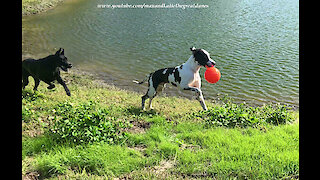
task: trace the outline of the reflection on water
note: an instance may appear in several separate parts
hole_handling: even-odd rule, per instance
[[[138,86],[132,83],[132,79],[142,79],[149,73],[160,68],[174,66],[184,63],[191,55],[189,48],[193,46],[206,49],[217,63],[217,67],[222,75],[221,80],[216,84],[209,84],[204,79],[204,67],[200,72],[203,80],[202,87],[206,99],[215,99],[218,94],[226,94],[238,101],[245,101],[252,104],[259,104],[269,102],[275,102],[286,103],[290,105],[299,106],[299,19],[298,11],[300,6],[297,0],[272,0],[268,1],[256,0],[241,1],[235,0],[227,1],[219,0],[202,2],[210,8],[196,9],[107,9],[96,8],[98,4],[106,4],[104,0],[80,1],[69,0],[61,6],[42,14],[23,18],[23,57],[31,56],[37,58],[46,56],[60,47],[65,48],[67,57],[76,67],[96,74],[107,81],[124,88],[142,91],[146,90],[146,86]],[[173,87],[168,87],[164,93],[185,96],[191,96],[185,92],[179,92]],[[135,4],[142,3],[134,0],[126,2],[115,0],[107,3],[114,4],[128,3]],[[151,4],[161,4],[160,0],[147,1]],[[184,4],[193,4],[193,1],[185,1]],[[173,0],[167,4],[178,2]]]

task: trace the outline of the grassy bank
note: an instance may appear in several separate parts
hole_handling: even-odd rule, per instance
[[[22,15],[28,15],[35,14],[46,11],[47,10],[54,7],[55,6],[62,2],[64,0],[22,0]]]
[[[298,112],[292,112],[279,105],[273,105],[261,107],[250,107],[243,104],[234,104],[228,100],[224,103],[216,104],[207,101],[208,111],[202,112],[198,101],[172,97],[157,97],[153,103],[155,110],[141,111],[140,106],[141,94],[122,90],[99,81],[88,75],[71,72],[62,74],[71,92],[71,97],[66,96],[63,87],[57,84],[55,89],[48,90],[45,83],[41,82],[38,93],[32,92],[33,82],[30,77],[30,84],[22,93],[22,149],[22,169],[24,178],[35,177],[54,179],[68,179],[72,178],[85,179],[125,178],[142,179],[181,179],[185,178],[220,179],[267,179],[294,178],[299,177],[299,133]]]

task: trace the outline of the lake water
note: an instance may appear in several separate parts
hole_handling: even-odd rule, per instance
[[[227,94],[238,102],[245,101],[249,104],[259,105],[270,102],[277,102],[299,107],[299,0],[233,0],[169,1],[165,4],[185,4],[190,5],[196,3],[208,5],[208,8],[163,8],[159,9],[137,8],[98,8],[98,4],[162,4],[162,1],[150,0],[146,1],[130,0],[113,1],[99,0],[67,0],[64,4],[42,14],[23,17],[22,22],[22,58],[29,57],[40,58],[53,53],[60,47],[65,48],[65,54],[75,67],[95,74],[106,81],[122,88],[143,92],[147,89],[146,85],[139,86],[132,83],[133,79],[141,80],[149,73],[160,68],[176,66],[185,62],[191,55],[189,48],[193,46],[205,49],[210,53],[222,75],[220,81],[215,84],[209,84],[204,79],[204,67],[199,71],[202,78],[202,89],[206,99],[215,99],[221,95]],[[190,92],[180,92],[169,84],[163,93],[169,94],[190,97]]]

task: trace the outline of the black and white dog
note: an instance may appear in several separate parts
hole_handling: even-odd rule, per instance
[[[201,84],[201,79],[199,74],[199,70],[201,66],[206,67],[204,66],[213,67],[216,63],[211,59],[209,54],[206,50],[202,49],[197,49],[194,47],[190,48],[192,54],[188,60],[183,64],[175,67],[167,68],[160,69],[154,72],[149,74],[142,82],[134,81],[136,83],[141,84],[148,80],[148,90],[146,94],[142,98],[142,109],[145,110],[145,100],[150,98],[149,104],[149,108],[152,108],[152,100],[157,94],[157,93],[161,92],[163,88],[166,83],[170,83],[174,86],[178,87],[182,90],[190,90],[195,92],[197,99],[200,103],[203,109],[203,110],[207,110],[206,104],[205,104],[201,89],[200,90]]]
[[[64,49],[60,48],[54,55],[50,55],[44,58],[38,60],[32,59],[27,59],[23,61],[22,62],[22,87],[24,90],[25,86],[27,86],[29,82],[28,77],[31,76],[34,78],[35,84],[33,91],[34,90],[36,91],[41,79],[42,80],[49,85],[47,88],[50,89],[54,88],[55,86],[53,83],[54,80],[57,80],[64,88],[68,96],[71,96],[70,92],[68,88],[65,83],[60,76],[60,68],[65,71],[72,67],[72,64],[68,62],[67,58],[64,54]]]

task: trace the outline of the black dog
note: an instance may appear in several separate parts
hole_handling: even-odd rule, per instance
[[[40,80],[41,80],[50,85],[46,88],[51,89],[55,87],[56,86],[52,83],[55,79],[56,80],[63,86],[68,96],[71,96],[70,92],[64,81],[62,80],[60,76],[60,72],[59,68],[60,68],[65,71],[72,67],[72,64],[68,63],[67,59],[68,58],[64,56],[64,49],[60,48],[54,55],[50,55],[44,58],[38,60],[32,59],[27,59],[23,61],[22,62],[22,87],[23,89],[29,84],[28,77],[31,76],[34,78],[35,84],[33,91],[34,89],[36,92],[38,85],[39,87]]]

